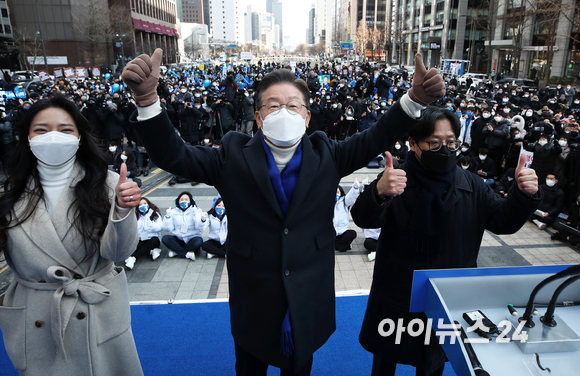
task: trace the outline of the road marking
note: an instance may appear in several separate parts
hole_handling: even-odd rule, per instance
[[[143,182],[144,182],[155,176],[164,170],[159,169],[161,168],[157,168],[153,171],[151,171],[149,176],[141,180]]]
[[[4,268],[0,269],[0,274],[1,274],[8,269],[8,265],[7,264]]]
[[[145,197],[154,191],[159,188],[163,185],[167,183],[172,179],[170,178],[162,182],[157,186],[143,195],[141,196],[144,197]]]

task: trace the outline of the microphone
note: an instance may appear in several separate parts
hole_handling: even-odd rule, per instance
[[[534,289],[530,295],[526,308],[525,312],[519,321],[525,320],[526,321],[524,326],[527,328],[531,328],[535,326],[535,325],[532,319],[532,312],[534,308],[534,300],[538,292],[549,283],[562,278],[579,274],[580,272],[580,264],[578,265],[572,266],[556,274],[545,279],[538,284]]]
[[[556,321],[554,319],[554,313],[556,305],[556,302],[561,292],[571,284],[575,282],[580,279],[580,276],[575,276],[568,279],[559,286],[555,291],[551,299],[547,309],[545,315],[540,318],[540,320],[543,324],[548,326],[553,327],[557,325]]]
[[[460,334],[461,342],[463,343],[471,364],[473,370],[476,376],[490,376],[488,372],[484,370],[470,342],[465,340],[469,337],[467,337],[463,328],[457,321],[454,321],[456,327],[459,326],[460,328]]]

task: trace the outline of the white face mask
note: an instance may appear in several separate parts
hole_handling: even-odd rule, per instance
[[[503,109],[504,114],[505,113],[509,113],[511,111],[508,109]]]
[[[56,131],[52,131],[32,138],[29,137],[29,141],[31,150],[38,160],[50,166],[58,166],[70,160],[74,156],[75,156],[79,146],[80,139],[73,135]]]
[[[333,104],[332,107],[333,108],[337,108],[337,104]]]
[[[515,179],[513,178],[508,176],[507,179],[508,181],[512,181]]]
[[[116,147],[109,147],[109,151],[111,152],[115,152],[116,151]]]
[[[211,141],[208,139],[204,139],[204,143],[207,144]]]
[[[501,123],[502,118],[503,117],[494,117],[494,120],[499,123],[500,121]]]
[[[564,140],[560,140],[558,141],[560,146],[562,146],[562,147],[567,145],[567,141]]]
[[[547,141],[538,141],[538,144],[542,146],[546,145],[547,143]]]
[[[528,111],[527,113],[526,111],[526,116],[530,117],[534,114],[533,113],[532,111]]]
[[[186,93],[187,91],[187,89],[181,89],[181,91],[180,89],[181,93]]]
[[[126,155],[122,155],[120,156],[121,160],[125,162],[128,158]]]
[[[462,169],[467,170],[469,167],[469,165],[465,166],[466,165],[461,165]]]
[[[479,155],[480,160],[485,161],[487,157],[487,155]]]
[[[555,185],[556,183],[556,181],[554,180],[546,180],[546,185],[549,187],[551,187]]]
[[[462,149],[461,147],[461,151],[464,153],[468,151],[468,148],[463,147]]]
[[[483,113],[482,117],[486,119],[490,118],[491,114],[489,113]]]
[[[399,150],[400,148],[401,150],[401,145],[400,144],[396,144],[395,147],[395,149]]]
[[[291,114],[285,107],[276,114],[269,114],[263,120],[262,131],[264,135],[270,142],[279,147],[286,147],[295,145],[302,137],[306,131],[305,120],[300,114]]]

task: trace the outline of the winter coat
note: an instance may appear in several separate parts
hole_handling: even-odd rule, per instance
[[[164,216],[163,223],[163,230],[170,232],[175,236],[186,243],[188,243],[193,237],[202,237],[201,232],[203,229],[203,224],[201,221],[201,210],[196,206],[191,205],[184,211],[179,208],[173,208],[169,214]]]
[[[489,149],[498,148],[502,148],[506,143],[507,137],[509,132],[509,128],[510,122],[503,119],[499,124],[495,124],[495,120],[494,122],[488,124],[492,125],[493,129],[492,131],[489,131],[487,127],[483,127],[482,134],[487,136],[485,143]]]
[[[81,236],[73,225],[69,210],[74,200],[74,187],[84,175],[78,162],[74,168],[51,218],[43,204],[37,206],[32,216],[22,224],[8,230],[8,250],[6,254],[7,262],[15,273],[15,277],[5,294],[0,297],[0,325],[4,338],[7,353],[16,369],[24,376],[62,375],[66,376],[85,375],[100,376],[143,375],[131,328],[131,316],[126,276],[123,268],[116,268],[113,262],[123,261],[132,254],[137,244],[137,227],[135,214],[131,210],[120,220],[115,211],[115,187],[120,176],[109,171],[106,183],[109,188],[109,199],[112,204],[107,225],[98,245],[83,243]],[[21,217],[29,199],[26,195],[15,206],[13,212],[17,217]],[[31,179],[28,187],[34,187]]]
[[[0,134],[2,137],[2,144],[6,145],[11,144],[14,142],[13,130],[12,123],[7,120],[2,121],[4,122],[0,122]]]
[[[349,209],[355,202],[359,194],[359,189],[355,189],[353,186],[345,196],[339,198],[336,202],[334,210],[334,225],[335,231],[337,236],[342,234],[348,230],[349,226]]]
[[[445,223],[445,243],[438,248],[438,254],[429,256],[420,252],[411,252],[405,247],[393,247],[393,241],[400,243],[407,241],[416,225],[410,222],[422,188],[407,172],[407,185],[403,194],[386,200],[382,205],[377,202],[375,188],[378,180],[373,181],[360,195],[350,212],[354,221],[361,228],[381,228],[381,235],[378,242],[372,284],[359,341],[366,350],[394,361],[401,360],[408,364],[436,369],[445,362],[445,355],[438,342],[431,337],[431,345],[422,349],[407,349],[403,342],[395,345],[395,335],[382,338],[377,329],[381,321],[390,317],[396,323],[399,317],[411,315],[426,318],[423,314],[409,314],[409,309],[414,270],[423,269],[475,268],[483,236],[486,229],[496,234],[512,234],[519,230],[533,213],[541,201],[542,196],[541,189],[533,198],[526,195],[513,186],[507,199],[500,199],[482,179],[457,167],[453,183],[442,198],[446,214],[441,218]],[[423,335],[417,340],[423,345]]]
[[[212,240],[216,241],[220,243],[220,245],[224,245],[227,239],[228,230],[228,226],[227,215],[224,215],[220,222],[220,219],[213,215],[209,215],[207,220],[204,222],[202,222],[202,231],[206,229],[209,226],[208,240]]]
[[[331,142],[323,132],[316,132],[309,136],[303,136],[301,143],[302,159],[296,185],[286,216],[281,209],[268,173],[267,157],[262,140],[262,132],[258,131],[253,138],[239,132],[229,132],[223,137],[220,148],[187,146],[178,138],[164,112],[150,119],[137,122],[135,113],[131,118],[131,122],[143,141],[149,154],[159,167],[174,174],[214,186],[227,204],[229,230],[226,242],[230,295],[229,302],[232,334],[235,342],[246,351],[271,365],[302,369],[313,353],[325,343],[336,328],[334,279],[335,257],[334,241],[336,236],[332,221],[336,190],[341,178],[364,166],[377,155],[390,147],[416,124],[417,120],[409,118],[398,103],[369,130],[354,135],[344,142]],[[283,320],[289,310],[294,349],[291,359],[280,353]]]
[[[137,225],[139,236],[139,240],[143,241],[151,239],[156,236],[161,241],[161,232],[163,229],[163,217],[159,212],[156,220],[151,220],[151,216],[154,212],[154,210],[150,208],[148,212],[143,215],[139,212],[139,217],[137,221]]]
[[[561,146],[557,143],[549,142],[543,146],[538,143],[523,143],[524,149],[534,153],[533,161],[530,167],[535,170],[538,177],[538,181],[540,184],[545,181],[548,174],[556,174],[556,156],[562,152]]]
[[[252,121],[255,119],[254,102],[254,97],[249,95],[245,97],[244,98],[242,102],[242,120],[245,121]]]
[[[555,218],[560,214],[564,207],[565,195],[560,186],[557,182],[553,187],[549,187],[545,184],[539,185],[544,193],[544,198],[538,209],[544,212],[549,213],[550,217]]]

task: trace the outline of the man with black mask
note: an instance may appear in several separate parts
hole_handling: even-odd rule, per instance
[[[374,94],[374,85],[373,80],[369,78],[368,72],[364,72],[361,77],[361,79],[357,82],[355,86],[355,90],[357,93],[358,98],[365,99],[363,98],[368,98],[372,95]]]
[[[416,127],[409,131],[410,152],[406,163],[399,169],[392,169],[392,155],[387,152],[387,166],[384,172],[361,193],[351,211],[355,223],[362,228],[381,228],[381,236],[378,242],[373,282],[359,339],[363,347],[374,354],[372,375],[394,376],[397,363],[415,365],[418,375],[442,375],[446,357],[435,333],[431,331],[429,344],[425,346],[425,336],[412,336],[408,334],[384,336],[380,334],[381,321],[391,319],[408,327],[410,320],[421,320],[425,326],[428,320],[424,313],[409,313],[413,270],[426,269],[469,268],[477,267],[477,258],[484,231],[488,230],[498,234],[510,234],[519,230],[540,204],[542,195],[535,172],[525,167],[522,159],[515,175],[517,184],[512,186],[506,199],[501,199],[477,176],[455,165],[455,152],[461,145],[457,140],[460,130],[459,118],[451,111],[428,106]]]

